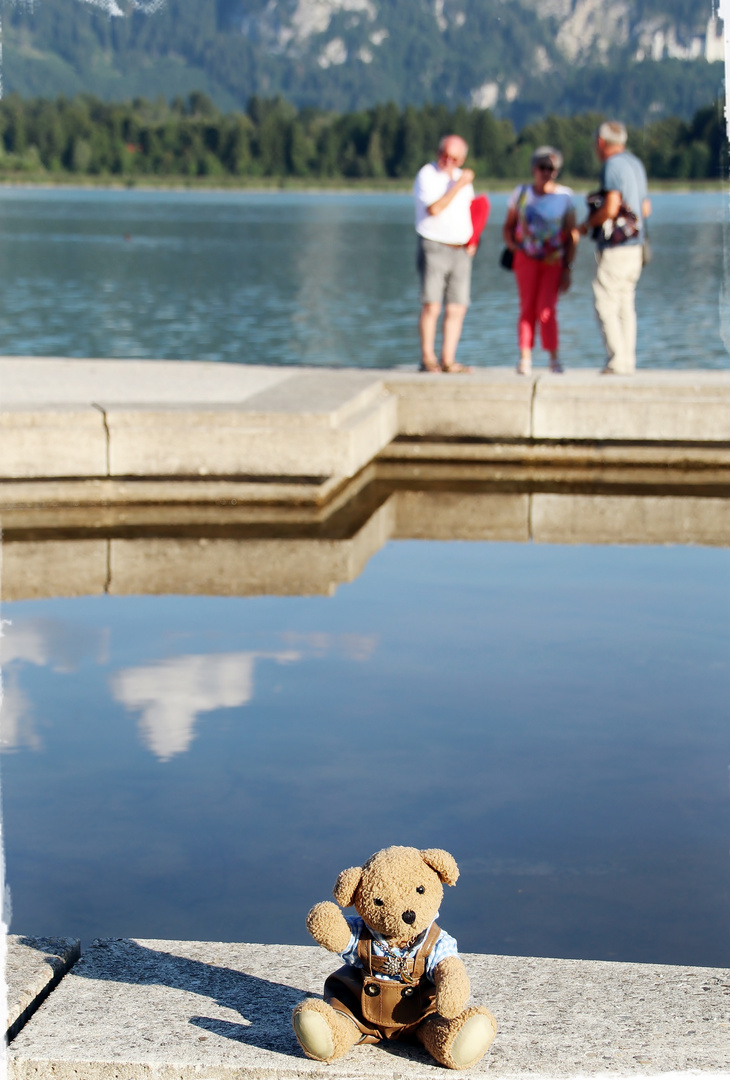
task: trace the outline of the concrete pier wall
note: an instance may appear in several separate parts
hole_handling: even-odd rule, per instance
[[[325,978],[340,961],[318,947],[117,939],[94,942],[9,1045],[7,1080],[203,1080],[285,1080],[331,1076],[333,1080],[405,1077],[421,1080],[438,1075],[438,1068],[419,1045],[396,1044],[355,1047],[347,1057],[329,1067],[304,1058],[295,1040],[290,1021],[293,1006],[307,995],[320,996]],[[730,971],[720,969],[464,954],[475,1002],[487,1004],[498,1020],[499,1032],[487,1056],[467,1073],[471,1076],[540,1076],[573,1078],[587,1075],[642,1076],[681,1072],[724,1074],[730,1073]]]
[[[399,439],[439,444],[442,460],[454,443],[480,445],[481,460],[531,459],[537,452],[543,462],[660,466],[727,469],[730,465],[730,372],[641,372],[631,378],[580,371],[557,377],[545,373],[522,379],[507,369],[485,369],[471,376],[435,376],[394,372],[268,368],[189,362],[0,358],[0,506],[55,501],[159,501],[161,481],[188,484],[216,479],[239,485],[254,481],[300,486],[300,497],[325,502],[340,481],[350,478]],[[236,498],[231,488],[218,491],[218,498]]]

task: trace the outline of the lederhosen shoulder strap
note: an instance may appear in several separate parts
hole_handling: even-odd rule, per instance
[[[395,958],[375,955],[372,951],[372,935],[365,925],[358,943],[358,955],[366,975],[371,976],[378,974],[398,975],[404,982],[418,982],[424,975],[427,959],[436,943],[441,931],[435,921],[414,957]],[[393,970],[393,962],[396,958],[398,962],[398,971]]]

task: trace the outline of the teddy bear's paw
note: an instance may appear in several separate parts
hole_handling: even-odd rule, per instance
[[[343,1056],[359,1039],[360,1033],[353,1023],[326,1003],[316,999],[310,999],[303,1002],[295,1008],[292,1018],[292,1022],[296,1036],[305,1054],[312,1059],[327,1062]]]
[[[422,1026],[419,1036],[425,1047],[437,1061],[448,1068],[462,1070],[470,1067],[477,1063],[486,1052],[494,1039],[497,1028],[496,1022],[490,1011],[482,1007],[470,1007],[454,1020],[448,1020],[438,1015],[430,1016]]]
[[[480,1060],[489,1048],[496,1034],[496,1022],[487,1009],[475,1013],[467,1018],[456,1035],[450,1047],[450,1055],[453,1061],[452,1068],[463,1069],[470,1067]]]

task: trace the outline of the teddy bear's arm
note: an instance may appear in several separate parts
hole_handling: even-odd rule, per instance
[[[469,979],[464,964],[458,956],[449,956],[439,962],[434,971],[434,981],[436,989],[436,1008],[438,1013],[446,1019],[453,1019],[461,1013],[465,1006],[469,997],[470,989]]]
[[[306,925],[309,932],[319,944],[330,951],[337,953],[343,953],[348,946],[352,933],[350,927],[338,906],[330,901],[326,901],[317,904],[311,909],[307,917]]]

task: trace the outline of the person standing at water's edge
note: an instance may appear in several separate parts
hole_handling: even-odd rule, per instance
[[[636,366],[637,324],[635,306],[635,292],[642,269],[646,221],[651,212],[646,173],[643,165],[638,158],[626,150],[627,135],[625,126],[617,121],[607,121],[600,126],[596,140],[596,152],[602,163],[599,194],[586,222],[579,228],[582,233],[592,232],[597,244],[596,258],[597,266],[593,287],[595,309],[606,347],[606,362],[603,372],[607,374],[632,374]]]
[[[463,373],[471,370],[456,361],[456,352],[470,298],[472,259],[477,247],[469,244],[473,232],[471,205],[474,195],[472,169],[462,169],[469,148],[460,136],[448,135],[440,141],[437,160],[426,165],[418,172],[413,188],[418,239],[417,263],[421,281],[421,311],[419,325],[421,352],[421,371]],[[443,303],[445,307],[442,330],[442,351],[440,365],[435,350],[436,330]]]
[[[549,146],[541,146],[531,156],[532,183],[519,186],[512,192],[503,229],[503,238],[508,249],[514,253],[513,267],[519,295],[518,342],[520,357],[517,367],[518,375],[531,375],[535,325],[539,323],[543,348],[549,353],[550,371],[559,374],[563,370],[558,353],[558,325],[556,312],[559,294],[569,289],[576,237],[572,190],[556,182],[563,163],[561,151]]]

